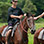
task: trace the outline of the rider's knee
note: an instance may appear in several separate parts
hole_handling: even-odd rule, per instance
[[[12,30],[10,30],[6,32],[6,37],[8,37],[8,36]]]
[[[12,31],[11,28],[8,32],[8,33]]]

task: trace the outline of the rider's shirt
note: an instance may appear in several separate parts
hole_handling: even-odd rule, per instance
[[[17,8],[10,7],[8,10],[8,22],[11,21],[15,23],[16,22],[21,20],[17,18],[11,18],[10,15],[16,15],[14,16],[24,15],[24,12],[20,9],[22,8],[16,7]]]

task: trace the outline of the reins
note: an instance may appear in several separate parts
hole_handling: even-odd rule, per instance
[[[22,24],[21,21],[20,19],[20,21],[21,25],[20,23],[22,30],[26,33],[31,33],[29,32],[28,32],[24,29]]]

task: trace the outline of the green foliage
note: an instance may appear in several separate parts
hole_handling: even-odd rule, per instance
[[[44,11],[44,0],[30,0],[32,1],[35,6],[36,4],[37,9],[36,16],[40,14]]]
[[[33,3],[41,9],[43,9],[44,11],[44,0],[32,0]]]
[[[7,21],[8,9],[11,5],[10,3],[2,2],[0,2],[0,23],[1,21],[5,22]],[[3,20],[4,20],[5,21],[3,21]]]
[[[21,0],[23,1],[19,0],[18,5],[19,7],[24,8],[25,2],[25,0]]]
[[[39,21],[39,23],[44,22],[44,19],[42,18],[40,18],[34,22],[38,23]]]
[[[7,0],[0,0],[0,2],[7,2]]]
[[[26,12],[30,12],[35,13],[34,11],[37,11],[37,9],[35,5],[34,6],[31,0],[26,0],[25,3],[23,10]]]
[[[12,0],[7,0],[8,3],[12,2],[10,1]]]

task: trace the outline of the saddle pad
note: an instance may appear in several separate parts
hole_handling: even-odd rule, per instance
[[[6,33],[8,29],[7,30],[8,27],[9,26],[5,27],[2,33],[1,34],[2,36],[6,36],[5,33]]]
[[[1,35],[4,36],[6,36],[6,32],[8,31],[10,27],[6,26],[8,27],[5,27]],[[19,23],[18,23],[13,27],[11,36],[13,37],[14,33],[14,32],[16,29]]]
[[[38,39],[40,39],[44,40],[44,28],[39,34]]]

